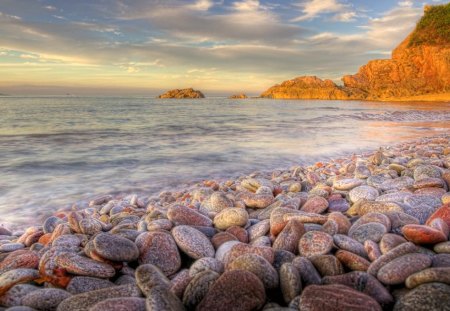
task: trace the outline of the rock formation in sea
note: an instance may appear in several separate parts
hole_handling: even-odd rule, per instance
[[[165,93],[158,96],[158,98],[175,98],[179,99],[184,98],[203,98],[205,97],[203,93],[201,91],[195,90],[192,88],[187,88],[185,89],[176,89],[168,91]]]
[[[441,100],[446,93],[450,100],[450,4],[434,6],[425,6],[424,13],[413,32],[397,47],[393,50],[391,59],[374,60],[370,61],[359,69],[358,73],[351,75],[347,75],[342,78],[344,85],[339,86],[329,80],[321,80],[315,77],[301,77],[286,81],[270,88],[261,95],[261,97],[294,99],[355,99],[378,100],[413,99],[426,96],[430,99],[436,98]]]
[[[229,99],[246,99],[249,97],[246,94],[242,93],[238,94],[236,94],[229,96]]]

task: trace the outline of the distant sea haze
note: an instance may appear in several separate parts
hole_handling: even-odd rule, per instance
[[[31,224],[38,223],[40,219],[59,209],[100,194],[125,194],[132,193],[155,195],[161,190],[175,188],[208,178],[229,178],[255,171],[289,167],[298,164],[308,164],[350,153],[373,149],[379,146],[450,131],[450,103],[382,103],[351,101],[278,100],[260,99],[233,100],[222,98],[209,98],[197,100],[180,100],[145,98],[97,97],[0,97],[0,201],[1,223]]]

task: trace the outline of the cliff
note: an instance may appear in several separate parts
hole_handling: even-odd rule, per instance
[[[287,81],[272,87],[260,96],[265,97],[277,98],[318,99],[355,99],[378,100],[450,100],[450,4],[435,6],[426,6],[424,15],[418,23],[414,31],[397,47],[393,50],[391,59],[373,60],[362,66],[356,74],[344,76],[342,80],[345,86],[341,87],[328,80],[321,80],[315,77],[302,77]]]
[[[322,80],[314,76],[304,76],[285,81],[270,88],[260,95],[262,96],[260,97],[278,99],[317,99],[340,100],[350,99],[353,97],[363,98],[363,96],[355,92],[343,88],[337,85],[332,80]]]
[[[158,98],[174,98],[178,99],[187,98],[203,98],[205,97],[203,93],[201,91],[195,90],[192,88],[188,88],[186,89],[177,89],[171,90],[165,93],[158,96]]]

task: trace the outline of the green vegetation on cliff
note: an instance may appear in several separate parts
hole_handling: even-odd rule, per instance
[[[425,14],[418,22],[416,27],[410,38],[409,46],[425,44],[435,45],[436,44],[450,44],[450,3],[443,5],[429,6],[425,7]]]

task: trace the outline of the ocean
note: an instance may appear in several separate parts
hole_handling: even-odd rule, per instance
[[[221,97],[190,100],[157,99],[146,97],[68,97],[0,97],[0,223],[30,224],[37,223],[44,217],[59,209],[101,194],[131,194],[154,195],[163,190],[182,187],[205,179],[226,179],[260,170],[268,170],[312,163],[421,137],[450,132],[450,103],[386,103],[351,101],[282,100],[258,99],[234,100]]]

